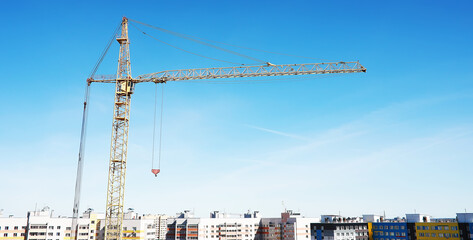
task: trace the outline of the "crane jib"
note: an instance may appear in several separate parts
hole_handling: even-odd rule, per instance
[[[355,62],[344,62],[322,63],[300,64],[272,65],[252,66],[224,67],[220,68],[205,68],[193,69],[171,70],[148,74],[141,75],[131,81],[135,83],[148,82],[163,83],[169,81],[197,80],[206,79],[229,78],[251,77],[272,76],[304,75],[313,74],[351,73],[362,72],[366,72],[366,68],[357,61]],[[100,76],[90,81],[93,82],[111,83],[116,81],[115,76],[111,75],[106,76]]]

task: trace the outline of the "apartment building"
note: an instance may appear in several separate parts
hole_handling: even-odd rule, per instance
[[[166,236],[166,240],[194,240],[198,239],[215,240],[254,240],[256,237],[260,221],[260,217],[258,212],[243,214],[235,214],[221,213],[217,211],[210,214],[210,218],[197,218],[189,211],[185,211],[174,218],[168,218],[168,231]]]
[[[27,217],[20,218],[16,218],[12,216],[6,217],[0,217],[0,240],[74,240],[71,228],[72,224],[72,218],[68,217],[53,217],[53,211],[46,207],[40,210],[27,212]],[[166,222],[168,217],[164,215],[146,215],[140,216],[131,209],[124,214],[123,227],[123,234],[122,238],[128,240],[164,240],[166,236],[167,228]],[[78,220],[77,231],[77,240],[105,240],[105,218],[104,214],[96,213],[92,209],[88,209]]]
[[[6,217],[0,216],[0,240],[24,240],[26,235],[27,219],[26,217],[16,217],[10,216]]]
[[[375,222],[371,223],[372,225],[372,238],[369,239],[378,240],[408,240],[409,238],[408,231],[407,222],[400,222],[389,220],[387,221],[379,222]]]
[[[314,237],[313,239],[318,240],[369,240],[369,234],[368,223],[352,222],[338,222],[336,223],[312,223],[311,225],[312,233]]]
[[[26,240],[55,240],[72,239],[73,237],[71,232],[72,218],[64,217],[52,217],[52,212],[47,206],[41,210],[28,212],[27,218],[26,235]],[[87,217],[78,218],[77,233],[77,240],[96,240],[97,222],[97,215],[90,212],[86,212]]]
[[[127,212],[124,213],[123,226],[122,224],[123,232],[122,239],[127,240],[164,240],[166,236],[167,231],[167,227],[166,223],[168,216],[164,215],[156,215],[150,214],[144,215],[140,215],[130,208]],[[105,240],[105,220],[99,220],[97,240]]]
[[[320,223],[320,218],[308,218],[304,217],[299,213],[294,212],[291,210],[287,210],[281,214],[281,218],[263,218],[261,219],[259,235],[261,240],[299,240],[310,239],[311,235],[311,223]]]
[[[457,215],[456,219],[459,225],[460,232],[460,236],[462,240],[469,240],[473,239],[473,213],[457,213]]]

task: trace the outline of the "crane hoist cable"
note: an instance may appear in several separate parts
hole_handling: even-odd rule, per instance
[[[264,61],[260,59],[245,55],[231,50],[214,45],[197,39],[197,38],[191,36],[172,31],[162,28],[158,27],[132,19],[128,19],[134,22],[163,32],[182,38],[210,47],[214,48],[218,50],[222,51],[235,55],[255,61],[261,63],[266,63],[269,61]]]
[[[155,84],[155,98],[154,111],[153,132],[153,137],[152,158],[152,165],[151,170],[153,174],[157,177],[157,175],[160,171],[161,156],[162,148],[162,135],[163,115],[164,95],[164,84],[161,84],[161,98],[160,119],[159,139],[158,160],[158,168],[154,168],[155,156],[154,158],[155,152],[155,144],[156,128],[157,108],[157,101],[158,97],[157,90],[157,84]]]
[[[146,26],[171,34],[175,36],[188,39],[194,41],[200,41],[197,43],[206,42],[204,41],[216,43],[233,47],[250,50],[255,51],[263,52],[273,54],[288,56],[307,59],[311,59],[325,61],[333,61],[333,60],[317,58],[310,57],[283,53],[252,48],[231,44],[226,43],[208,39],[203,38],[187,34],[184,34],[176,32],[159,27],[153,26],[149,24],[143,23],[136,20],[130,19],[128,20],[133,21],[143,25]],[[218,46],[212,45],[213,46],[217,47]]]
[[[191,54],[201,57],[217,61],[224,62],[237,65],[245,65],[241,63],[232,62],[215,58],[210,57],[196,53],[186,50],[176,46],[164,41],[157,38],[145,32],[139,28],[135,25],[131,23],[129,23],[139,31],[145,35],[155,40],[160,42],[177,49],[188,53]]]
[[[115,39],[117,34],[121,27],[121,23],[120,23],[115,30],[106,46],[103,51],[102,50],[101,56],[96,63],[94,67],[89,76],[89,78],[94,78],[94,76],[103,60],[105,57],[110,47],[114,41]]]

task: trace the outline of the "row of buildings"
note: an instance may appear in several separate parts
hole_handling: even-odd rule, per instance
[[[376,215],[364,215],[360,217],[345,217],[337,215],[323,215],[319,218],[306,218],[297,213],[290,211],[283,212],[280,217],[272,218],[264,218],[258,211],[241,214],[229,214],[216,211],[211,213],[209,218],[197,218],[189,211],[185,211],[174,216],[158,215],[140,215],[130,209],[124,215],[122,239],[127,240],[438,240],[442,239],[459,240],[471,240],[473,236],[473,213],[458,213],[456,218],[450,218],[435,219],[423,214],[406,214],[406,217],[390,219]],[[68,217],[53,217],[50,209],[46,207],[39,211],[28,212],[26,217],[0,216],[0,240],[74,240],[71,231],[72,219]],[[90,208],[79,218],[77,228],[77,240],[104,240],[104,214],[96,213]]]

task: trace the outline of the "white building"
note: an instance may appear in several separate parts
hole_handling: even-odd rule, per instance
[[[28,212],[27,217],[21,218],[14,218],[13,216],[5,217],[0,217],[0,240],[70,240],[74,238],[71,233],[72,222],[72,218],[66,217],[53,217],[52,212],[47,206],[41,210]],[[166,224],[167,216],[163,215],[146,215],[140,216],[132,210],[130,210],[124,214],[123,229],[123,239],[144,240],[164,240],[167,232],[167,226]],[[77,231],[77,240],[104,240],[104,224],[105,214],[95,213],[92,209],[88,209],[78,220]]]
[[[414,213],[416,214],[406,214],[406,216],[407,222],[411,223],[426,222],[430,222],[431,216],[424,214],[420,214]]]
[[[52,212],[47,206],[41,210],[28,212],[26,230],[27,240],[56,240],[71,239],[71,234],[72,218],[64,217],[52,217]],[[77,240],[96,240],[97,226],[98,220],[97,215],[90,212],[86,212],[87,218],[82,217],[78,219]]]
[[[238,214],[221,213],[217,211],[212,212],[209,218],[195,218],[189,211],[179,213],[177,217],[168,219],[168,233],[165,240],[297,240],[310,239],[310,223],[320,222],[320,218],[306,218],[297,213],[290,211],[283,212],[280,218],[262,218],[260,213],[256,211],[252,213]]]
[[[260,220],[259,212],[255,212],[252,214],[235,214],[221,213],[217,211],[210,214],[210,218],[195,218],[189,211],[185,211],[174,218],[168,218],[168,232],[165,240],[194,240],[198,239],[215,240],[255,240],[259,226]]]
[[[0,215],[0,239],[5,240],[20,240],[24,239],[26,234],[27,218],[25,217],[21,218],[12,216],[4,217]]]

